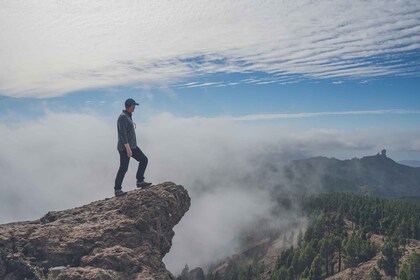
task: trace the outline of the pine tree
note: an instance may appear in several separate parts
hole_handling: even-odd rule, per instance
[[[370,272],[370,280],[382,280],[382,278],[379,272],[375,266]]]
[[[355,267],[358,263],[358,256],[357,252],[358,242],[357,237],[353,232],[352,236],[346,241],[344,249],[346,254],[345,261],[347,266],[351,267]]]
[[[188,280],[188,276],[189,270],[188,264],[185,264],[185,265],[182,271],[181,270],[181,274],[177,277],[177,280]]]
[[[391,242],[386,242],[382,248],[381,250],[383,255],[379,261],[378,262],[379,267],[383,269],[386,275],[388,275],[392,277],[395,277],[397,272],[398,264],[401,254],[398,248],[395,248]]]
[[[334,246],[337,250],[338,254],[338,270],[340,273],[341,269],[341,254],[342,244],[342,240],[340,236],[336,236],[333,241],[334,242]],[[332,271],[333,273],[333,270]]]
[[[410,256],[408,260],[402,267],[399,273],[399,279],[402,280],[415,280],[420,279],[420,253],[414,253],[414,254]]]
[[[301,279],[308,279],[309,277],[309,273],[310,275],[308,267],[306,267],[301,276]]]
[[[320,250],[320,255],[324,258],[325,272],[327,278],[329,275],[329,259],[332,249],[332,244],[331,244],[329,239],[327,238],[323,238],[320,242],[320,247],[319,252]]]
[[[322,261],[320,256],[318,254],[314,259],[311,265],[311,267],[309,273],[309,279],[312,280],[323,280],[324,278],[322,275]]]

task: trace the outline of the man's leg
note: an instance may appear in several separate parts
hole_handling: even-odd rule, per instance
[[[139,163],[137,171],[136,176],[137,181],[140,182],[144,180],[144,174],[148,163],[148,159],[144,153],[143,153],[139,147],[136,147],[136,148],[132,150],[132,157],[136,159]]]
[[[114,189],[117,190],[121,190],[122,186],[122,184],[125,174],[126,173],[128,169],[129,163],[130,158],[127,155],[127,151],[124,149],[123,151],[119,151],[120,157],[120,165],[116,176]]]

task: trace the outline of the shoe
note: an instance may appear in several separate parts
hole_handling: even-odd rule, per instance
[[[118,197],[122,196],[126,194],[126,192],[125,192],[120,189],[119,190],[115,190],[115,196]]]
[[[137,181],[136,186],[137,184],[137,188],[145,188],[152,185],[153,184],[149,182],[145,182],[144,180],[140,181]]]

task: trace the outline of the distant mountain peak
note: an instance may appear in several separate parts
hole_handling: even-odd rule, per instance
[[[294,160],[289,164],[285,166],[285,173],[291,184],[298,188],[313,185],[316,181],[319,185],[319,191],[329,192],[336,191],[345,191],[383,196],[391,196],[395,197],[408,196],[416,196],[420,195],[420,168],[401,164],[388,157],[386,153],[386,149],[384,149],[375,155],[370,155],[360,158],[355,158],[342,160],[332,157],[318,156],[305,159]]]

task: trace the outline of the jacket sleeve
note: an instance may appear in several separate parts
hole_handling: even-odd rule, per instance
[[[118,126],[118,136],[121,140],[123,144],[127,144],[128,143],[127,130],[127,119],[124,117],[120,117],[118,120],[117,124]]]

